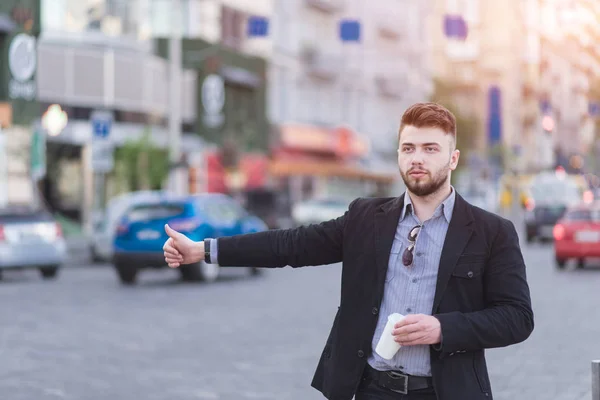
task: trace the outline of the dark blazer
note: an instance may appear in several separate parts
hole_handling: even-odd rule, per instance
[[[510,221],[471,205],[457,194],[455,206],[442,251],[432,313],[441,323],[443,341],[440,352],[430,347],[432,375],[438,400],[462,400],[493,399],[483,349],[502,347],[524,341],[532,333],[534,322],[525,268],[516,230]],[[395,198],[361,198],[352,202],[344,216],[323,223],[286,230],[277,230],[218,239],[218,262],[223,266],[299,267],[343,262],[340,305],[311,384],[331,400],[350,400],[354,395],[371,351],[372,338],[376,327],[391,247],[403,204],[402,196]]]

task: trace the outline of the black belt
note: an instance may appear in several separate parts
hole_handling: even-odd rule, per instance
[[[373,369],[368,363],[364,373],[364,377],[372,380],[380,386],[402,394],[406,394],[411,391],[433,387],[433,381],[431,377],[423,377],[404,374],[397,371],[380,371]]]

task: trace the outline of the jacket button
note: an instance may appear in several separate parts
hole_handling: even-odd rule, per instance
[[[357,354],[359,358],[363,358],[364,356],[364,352],[361,350],[360,349],[357,353]]]
[[[474,274],[473,273],[472,271],[469,271],[467,274],[468,277],[471,278],[472,278]]]
[[[378,309],[377,307],[373,307],[372,309],[372,313],[373,315],[377,315],[378,313]]]

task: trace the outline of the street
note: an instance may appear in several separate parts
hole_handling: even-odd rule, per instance
[[[0,400],[72,399],[77,400],[115,399],[122,400],[137,398],[148,400],[195,399],[239,400],[248,399],[307,400],[324,398],[310,386],[310,382],[337,308],[340,282],[340,266],[269,270],[254,278],[243,269],[225,269],[222,279],[213,284],[181,283],[177,271],[165,270],[143,272],[139,286],[125,288],[119,284],[111,267],[80,265],[63,269],[57,281],[43,282],[35,271],[7,272],[0,286],[1,318],[4,322],[0,337]],[[600,320],[597,316],[600,281],[600,268],[555,270],[551,244],[523,245],[536,318],[535,332],[525,343],[487,352],[495,400],[534,399],[586,400],[591,398],[590,361],[600,357]]]

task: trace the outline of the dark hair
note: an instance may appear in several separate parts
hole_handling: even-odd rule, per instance
[[[437,103],[427,102],[429,103],[417,103],[408,108],[404,113],[401,119],[401,122],[398,133],[398,141],[405,126],[410,125],[420,128],[438,128],[442,130],[447,134],[451,135],[456,142],[456,120],[454,115],[448,109]]]

